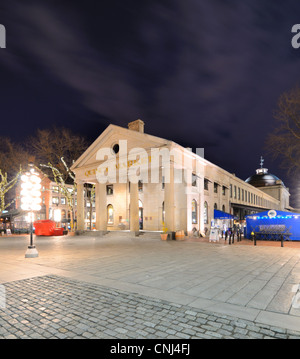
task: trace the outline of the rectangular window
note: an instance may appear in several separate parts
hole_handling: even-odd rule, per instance
[[[139,192],[143,192],[143,183],[140,179],[138,182],[138,190]]]
[[[193,187],[197,187],[197,177],[193,172],[192,177],[192,185]]]
[[[204,189],[206,190],[210,189],[208,187],[209,182],[208,179],[204,178]]]
[[[240,188],[238,188],[238,200],[240,200]]]
[[[214,193],[218,193],[218,183],[215,183],[214,181]]]
[[[236,194],[237,190],[237,188],[238,187],[234,186],[234,196],[235,200],[236,198],[237,192]]]
[[[225,197],[226,193],[226,187],[224,186],[222,186],[222,193]]]
[[[244,201],[244,189],[242,189],[242,201]]]
[[[113,185],[107,185],[106,187],[106,191],[107,195],[113,195]]]
[[[165,187],[165,178],[166,177],[162,176],[162,189],[166,188]]]
[[[61,199],[61,204],[64,205],[66,204],[66,199],[67,198],[63,197]]]
[[[232,184],[230,184],[230,198],[232,198],[233,194],[232,188]]]
[[[57,186],[52,186],[52,191],[55,193],[59,193],[59,187]]]
[[[57,197],[53,197],[52,199],[52,203],[55,204],[59,204],[59,198]]]

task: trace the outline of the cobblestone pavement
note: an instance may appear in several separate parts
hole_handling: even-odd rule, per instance
[[[208,312],[185,305],[176,304],[160,299],[155,299],[140,295],[124,292],[110,288],[71,279],[55,275],[47,275],[5,283],[6,307],[0,310],[0,338],[68,338],[149,339],[234,338],[243,338],[264,339],[269,338],[300,339],[300,333],[266,325],[254,324],[253,322],[232,317]]]

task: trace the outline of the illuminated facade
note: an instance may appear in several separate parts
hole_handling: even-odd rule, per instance
[[[190,233],[196,230],[203,234],[209,229],[214,218],[214,209],[218,209],[224,212],[236,214],[242,219],[248,214],[269,209],[281,209],[282,205],[280,199],[273,196],[241,179],[208,161],[188,148],[183,147],[172,141],[144,133],[144,122],[139,119],[128,124],[128,129],[113,125],[109,125],[106,129],[72,166],[77,181],[77,230],[85,230],[86,226],[84,192],[85,184],[95,184],[95,197],[96,229],[100,231],[126,229],[135,232],[140,230],[159,231],[166,227],[169,232],[184,231]],[[169,153],[169,161],[164,155]]]

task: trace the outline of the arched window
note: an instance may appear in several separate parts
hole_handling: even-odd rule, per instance
[[[197,223],[197,201],[194,199],[193,198],[191,205],[192,203],[192,223],[195,224]]]
[[[112,225],[114,222],[114,210],[112,205],[110,203],[107,207],[107,223],[108,225]]]
[[[218,210],[217,209],[217,203],[214,204],[214,209]]]
[[[204,203],[204,224],[208,224],[208,205],[206,201]]]
[[[225,212],[225,205],[222,206],[222,211]]]

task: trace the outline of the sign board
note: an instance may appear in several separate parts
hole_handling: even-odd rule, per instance
[[[11,235],[11,229],[6,229],[6,233],[7,235]]]
[[[268,213],[269,218],[273,218],[276,217],[277,213],[275,210],[269,210]]]
[[[214,241],[219,241],[219,233],[218,229],[216,229],[212,228],[210,232],[209,241],[209,242],[213,241],[216,242]]]

